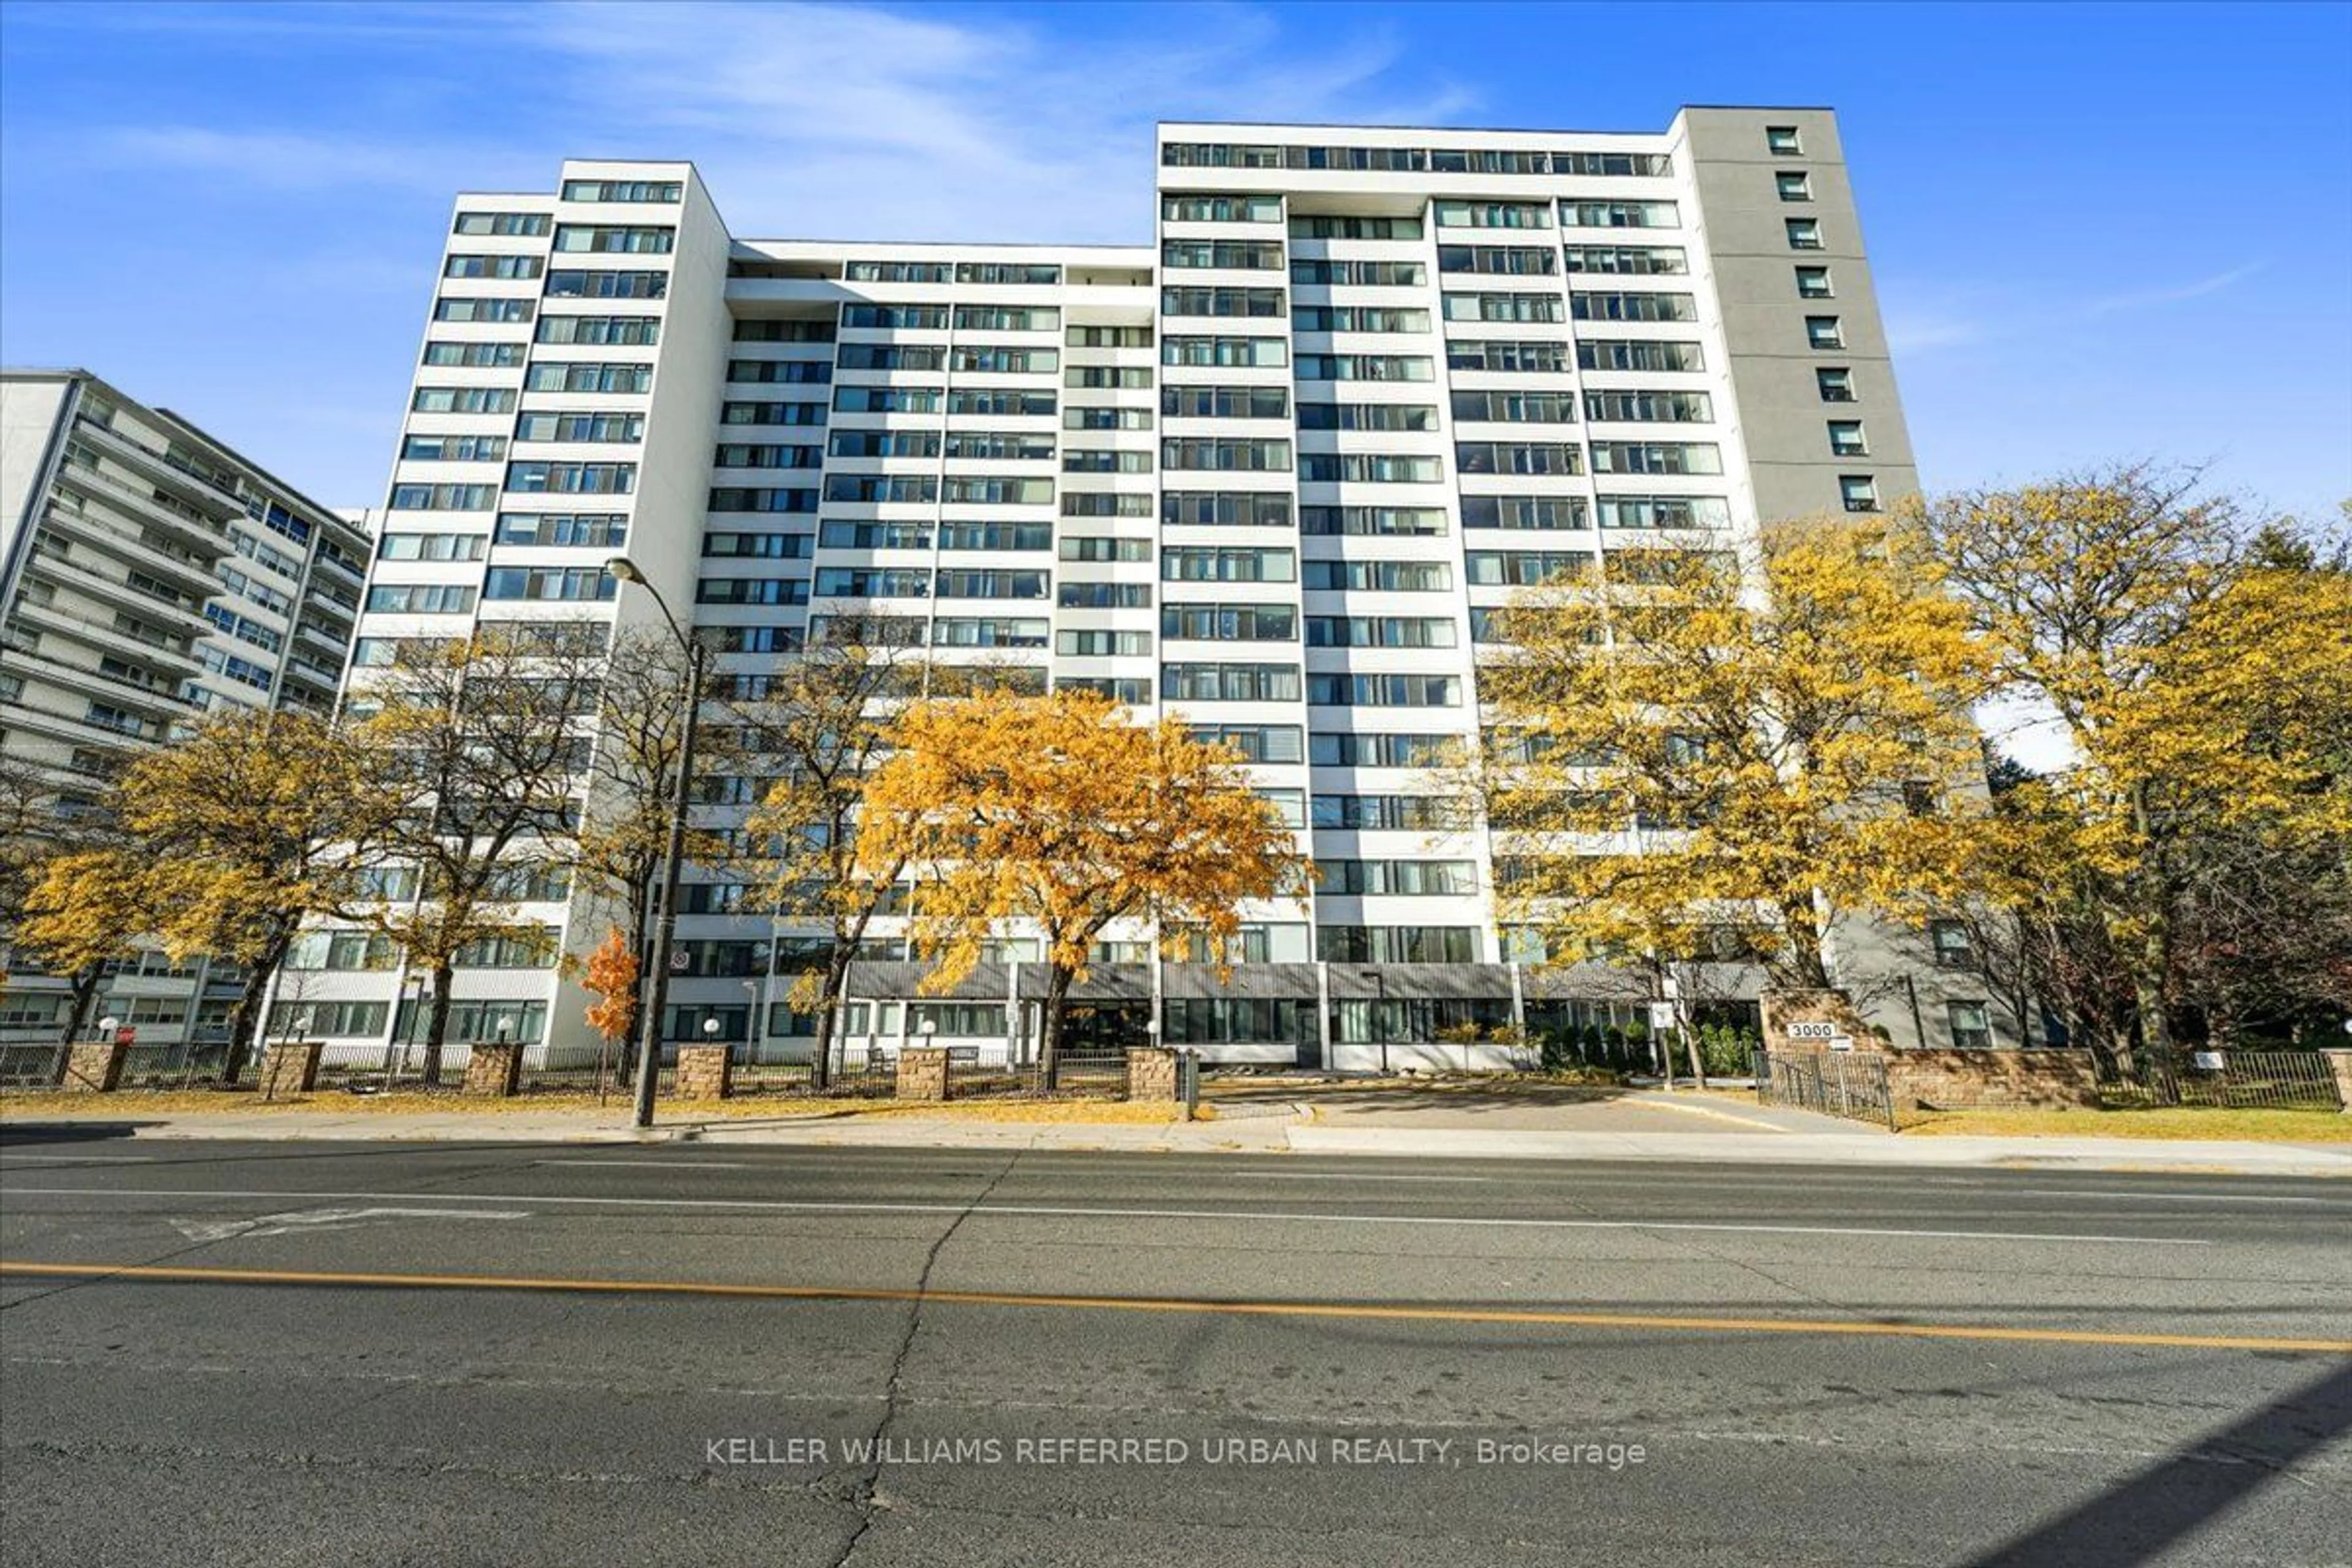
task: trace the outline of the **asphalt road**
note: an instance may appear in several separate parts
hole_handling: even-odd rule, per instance
[[[0,1560],[10,1564],[254,1563],[1312,1564],[2341,1564],[2352,1562],[2352,1184],[2154,1175],[723,1148],[139,1142],[10,1132],[0,1167]]]

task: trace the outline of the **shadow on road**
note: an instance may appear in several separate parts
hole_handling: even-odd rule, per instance
[[[132,1138],[143,1127],[165,1125],[163,1121],[75,1120],[52,1122],[10,1121],[0,1127],[0,1149],[60,1142],[77,1142]]]
[[[2305,1458],[2352,1431],[2352,1363],[2316,1382],[2271,1402],[2233,1425],[2211,1433],[2098,1497],[1972,1560],[1967,1568],[2032,1568],[2060,1563],[2074,1568],[2131,1568],[2158,1559],[2173,1544],[2213,1521],[2224,1511],[2242,1504]]]

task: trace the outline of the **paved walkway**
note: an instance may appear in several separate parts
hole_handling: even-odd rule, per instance
[[[1895,1136],[1857,1124],[1790,1110],[1653,1091],[1527,1104],[1525,1095],[1452,1090],[1404,1097],[1370,1091],[1328,1091],[1293,1101],[1272,1092],[1221,1106],[1218,1120],[1185,1124],[985,1121],[944,1116],[667,1119],[649,1134],[632,1128],[624,1110],[335,1114],[332,1110],[140,1114],[134,1096],[88,1112],[0,1117],[0,1135],[15,1142],[36,1137],[623,1143],[651,1140],[785,1145],[1376,1155],[1435,1162],[1471,1160],[1654,1161],[1918,1167],[2017,1166],[2352,1177],[2352,1145],[2067,1137]]]

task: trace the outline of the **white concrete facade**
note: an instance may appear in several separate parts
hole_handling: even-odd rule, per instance
[[[834,614],[898,616],[941,657],[1012,666],[1037,688],[1087,683],[1235,740],[1327,874],[1312,897],[1252,910],[1244,959],[1298,1005],[1263,1039],[1201,1040],[1224,1056],[1346,1059],[1366,1028],[1400,1045],[1440,1016],[1338,1012],[1386,999],[1373,971],[1479,970],[1477,994],[1519,1016],[1525,1002],[1492,918],[1492,865],[1482,837],[1433,840],[1422,815],[1428,744],[1476,732],[1476,646],[1486,611],[1562,562],[1699,527],[1746,552],[1767,518],[1887,505],[1917,485],[1832,115],[1825,110],[1691,109],[1653,134],[1164,124],[1150,246],[858,244],[733,238],[688,163],[566,163],[555,194],[459,198],[403,435],[354,675],[405,637],[446,637],[496,621],[656,615],[596,571],[624,550],[714,642],[720,681],[752,681]],[[705,883],[685,901],[669,1038],[718,1016],[725,1037],[805,1047],[782,1007],[793,934],[729,912],[729,890]],[[585,1041],[581,994],[546,970],[460,972],[457,994],[525,1037],[565,1047]],[[403,977],[373,971],[310,976],[305,1000],[388,999]],[[946,1037],[1004,1016],[1003,975],[932,1016]],[[604,921],[577,900],[532,910],[584,951]],[[909,1016],[898,1007],[857,1013],[852,1035],[902,1036]],[[1884,1019],[1899,1037],[1949,1030],[1902,1007]],[[1139,960],[1147,932],[1118,932],[1108,960]],[[1009,931],[1003,957],[1034,956]]]
[[[0,371],[0,755],[36,770],[66,814],[89,809],[126,755],[177,735],[207,710],[240,706],[333,711],[360,607],[370,543],[362,531],[169,411],[146,406],[86,371]],[[142,1045],[222,1042],[238,977],[226,968],[146,952],[105,982],[94,1016],[111,1014],[136,1028]],[[66,1017],[65,986],[26,960],[0,954],[10,978],[0,1002],[0,1041],[54,1041]]]

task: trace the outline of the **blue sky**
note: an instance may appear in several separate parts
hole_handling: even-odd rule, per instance
[[[694,158],[739,234],[1132,242],[1149,238],[1151,121],[1181,117],[1616,129],[1663,128],[1681,102],[1828,103],[1839,109],[1914,436],[1930,489],[2014,480],[2102,459],[2147,456],[2211,462],[2215,479],[2274,508],[2323,516],[2352,491],[2352,5],[1690,5],[707,6],[685,4],[138,5],[0,0],[0,358],[12,364],[79,363],[194,419],[331,504],[379,502],[452,195],[462,189],[548,189],[564,155]]]

